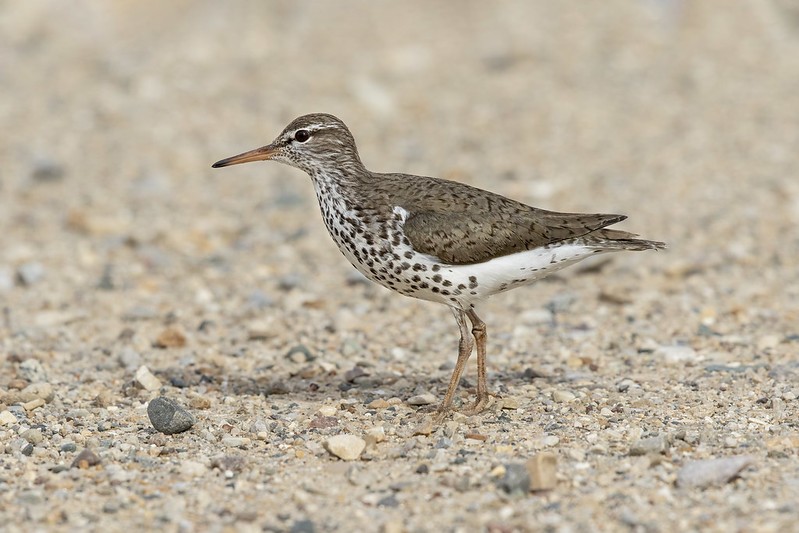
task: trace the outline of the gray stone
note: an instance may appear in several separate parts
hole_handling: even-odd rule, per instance
[[[158,397],[149,402],[147,410],[148,416],[154,428],[159,431],[165,434],[174,434],[186,431],[192,427],[196,422],[195,417],[174,400],[164,397]]]
[[[748,455],[693,461],[686,463],[677,473],[676,486],[684,488],[704,488],[716,485],[721,485],[732,480],[745,468],[754,463],[754,457]]]
[[[668,438],[664,434],[641,439],[632,444],[629,451],[629,455],[634,456],[640,456],[650,454],[666,454],[670,448],[670,443]]]
[[[416,406],[429,405],[435,403],[437,399],[436,396],[431,393],[424,393],[410,397],[407,401],[408,404]]]
[[[527,467],[523,464],[512,463],[504,465],[505,471],[503,477],[496,482],[497,486],[506,493],[514,495],[523,495],[529,492],[531,488],[531,481]]]

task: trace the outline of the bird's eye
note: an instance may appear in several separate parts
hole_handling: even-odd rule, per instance
[[[295,133],[294,138],[297,142],[304,143],[308,141],[311,135],[310,134],[308,130],[300,129],[302,130],[299,130]]]

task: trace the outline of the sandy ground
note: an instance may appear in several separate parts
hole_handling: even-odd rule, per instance
[[[0,530],[330,531],[789,531],[799,524],[799,229],[799,8],[792,1],[414,2],[120,2],[2,2],[0,17]],[[212,161],[267,143],[297,114],[332,112],[350,124],[368,168],[456,178],[550,210],[629,213],[622,227],[671,244],[667,252],[626,254],[576,268],[487,302],[490,385],[500,396],[483,416],[457,416],[427,434],[414,434],[426,411],[443,395],[456,353],[457,329],[447,308],[394,295],[357,277],[325,233],[308,177],[288,167],[263,163],[212,171]],[[159,395],[175,400],[197,419],[190,431],[168,436],[152,428],[147,403]],[[337,435],[353,435],[367,444],[354,461],[341,460],[326,450]],[[457,402],[470,400],[476,375],[470,366]],[[535,470],[555,458],[555,472]]]

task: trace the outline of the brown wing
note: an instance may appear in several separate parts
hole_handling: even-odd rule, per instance
[[[404,227],[405,234],[416,251],[434,256],[451,264],[464,264],[475,263],[545,245],[582,236],[625,219],[624,215],[558,213],[540,210],[526,206],[530,213],[479,212],[414,211],[411,206]]]

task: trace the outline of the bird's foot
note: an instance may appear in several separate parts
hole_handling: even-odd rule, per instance
[[[459,411],[463,414],[467,416],[471,416],[480,414],[487,410],[494,402],[492,401],[492,397],[498,397],[498,395],[491,393],[487,393],[484,395],[479,395],[475,402],[471,407]]]

